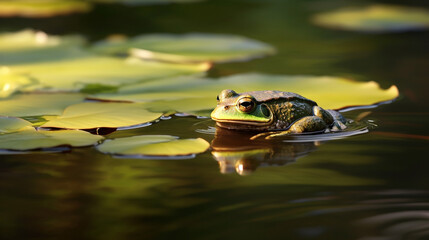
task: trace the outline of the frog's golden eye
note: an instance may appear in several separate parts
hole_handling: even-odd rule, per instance
[[[239,100],[237,104],[239,110],[243,112],[249,113],[253,111],[254,110],[256,105],[254,100],[253,99],[248,97],[244,97]]]

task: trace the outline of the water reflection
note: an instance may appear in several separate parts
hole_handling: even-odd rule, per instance
[[[227,130],[220,128],[216,128],[215,137],[211,144],[212,148],[212,154],[216,161],[218,161],[221,173],[229,173],[236,172],[241,175],[247,175],[255,171],[257,168],[267,166],[280,166],[295,162],[299,158],[307,155],[317,149],[318,142],[313,141],[301,142],[286,142],[278,141],[256,140],[250,140],[250,137],[256,133],[250,132],[244,132]]]

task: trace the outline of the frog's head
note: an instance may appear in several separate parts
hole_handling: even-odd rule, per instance
[[[264,103],[260,103],[252,96],[248,94],[239,94],[232,90],[227,89],[222,91],[217,98],[218,104],[211,114],[211,118],[216,121],[218,126],[230,129],[253,130],[265,130],[273,121],[273,115],[269,107]]]

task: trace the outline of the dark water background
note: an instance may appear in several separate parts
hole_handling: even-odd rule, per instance
[[[354,119],[364,111],[372,111],[364,120],[373,122],[378,126],[366,134],[323,143],[312,152],[292,163],[282,166],[258,166],[252,174],[241,176],[237,173],[221,174],[218,163],[209,152],[184,160],[160,160],[120,159],[99,153],[92,148],[78,148],[66,153],[18,155],[0,155],[0,239],[306,239],[357,239],[361,240],[410,239],[429,239],[429,161],[428,155],[429,93],[429,31],[383,34],[369,34],[330,30],[312,25],[309,20],[313,14],[347,5],[350,1],[328,0],[229,0],[213,0],[199,3],[133,7],[118,5],[98,5],[91,13],[45,19],[0,19],[0,31],[15,31],[30,27],[52,34],[83,34],[93,42],[115,33],[134,35],[157,32],[179,33],[194,32],[227,33],[242,35],[269,43],[278,49],[277,55],[247,62],[215,65],[208,75],[215,77],[247,72],[258,72],[278,74],[308,74],[350,77],[359,81],[375,81],[385,88],[393,84],[397,85],[401,95],[395,102],[374,109],[347,112],[345,116]],[[211,120],[191,117],[175,117],[144,128],[113,133],[110,137],[126,136],[137,134],[171,134],[183,137],[202,137],[211,142],[213,135],[196,132],[214,125]],[[429,8],[429,2],[422,1],[378,1]],[[356,5],[364,5],[373,1],[352,1]]]

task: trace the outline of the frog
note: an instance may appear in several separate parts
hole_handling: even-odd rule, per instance
[[[217,127],[234,130],[261,132],[255,135],[250,139],[261,139],[259,138],[271,139],[296,134],[310,134],[344,130],[346,127],[346,119],[338,111],[322,108],[314,101],[306,98],[296,93],[273,90],[257,91],[253,91],[238,93],[230,89],[226,89],[221,91],[217,98],[217,105],[211,113],[211,117],[216,123]]]

